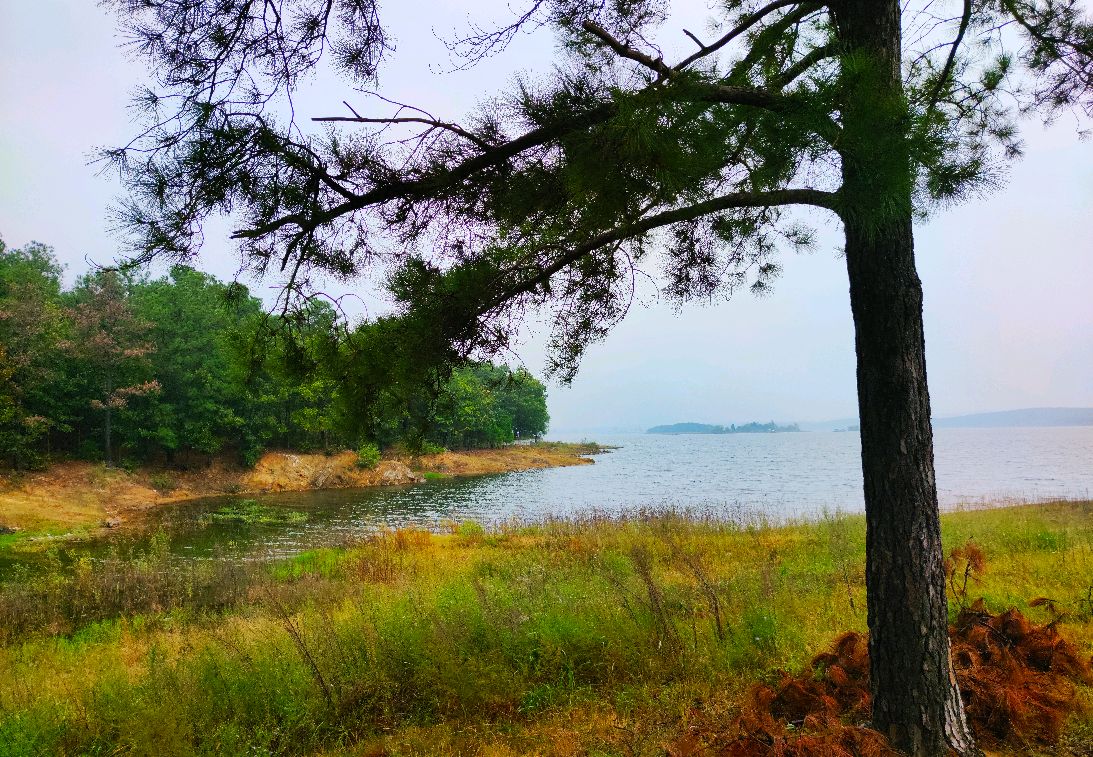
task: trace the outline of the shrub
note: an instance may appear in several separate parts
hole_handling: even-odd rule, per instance
[[[375,444],[370,442],[361,445],[357,452],[357,467],[364,469],[371,469],[375,468],[381,458],[380,448]]]
[[[178,485],[176,480],[170,475],[166,473],[155,473],[150,478],[150,483],[153,489],[161,493],[168,493],[176,489]]]

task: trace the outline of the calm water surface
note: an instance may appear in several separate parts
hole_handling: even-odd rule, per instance
[[[264,505],[307,512],[306,521],[292,525],[261,526],[203,522],[199,515],[239,500],[222,497],[164,508],[155,515],[171,535],[171,550],[179,556],[202,557],[259,552],[283,556],[320,544],[335,544],[380,527],[414,524],[437,529],[447,520],[489,523],[515,518],[525,520],[593,511],[618,512],[638,508],[687,508],[733,515],[763,515],[774,519],[862,509],[859,437],[856,433],[805,433],[665,436],[636,434],[596,438],[619,449],[597,456],[593,465],[429,482],[417,486],[263,495],[256,498]],[[1012,429],[940,429],[935,436],[939,493],[943,507],[997,501],[1093,497],[1093,427]],[[101,543],[83,547],[100,551]]]

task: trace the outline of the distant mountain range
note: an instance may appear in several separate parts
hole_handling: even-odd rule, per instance
[[[1080,426],[1093,425],[1093,408],[1057,408],[1032,408],[964,415],[944,418],[935,418],[933,424],[935,428],[981,428],[1006,427]]]
[[[934,428],[985,428],[1082,426],[1093,425],[1093,408],[1027,408],[1013,410],[971,414],[932,419]],[[856,417],[851,417],[826,421],[798,423],[803,431],[812,431],[857,430],[859,421]]]

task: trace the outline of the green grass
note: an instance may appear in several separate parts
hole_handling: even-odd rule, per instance
[[[864,527],[861,518],[837,516],[783,527],[745,526],[667,516],[588,520],[491,530],[465,522],[443,537],[412,530],[389,531],[346,549],[318,549],[279,563],[202,579],[237,586],[230,602],[203,604],[185,591],[163,591],[159,602],[100,612],[91,622],[47,620],[0,650],[0,755],[133,753],[154,754],[392,754],[656,754],[695,717],[730,719],[755,681],[776,679],[778,669],[798,670],[840,631],[865,628]],[[996,611],[1014,604],[1041,621],[1046,611],[1026,606],[1031,597],[1049,595],[1063,604],[1062,631],[1086,654],[1093,653],[1093,609],[1079,604],[1093,582],[1093,503],[1073,503],[948,514],[942,525],[949,548],[973,539],[987,554],[987,572],[969,590]],[[90,566],[63,592],[41,600],[75,606],[103,588],[95,566]],[[1093,721],[1079,718],[1069,724],[1065,743],[1081,744]],[[170,566],[151,555],[138,575],[158,575]]]
[[[251,525],[278,525],[302,523],[307,520],[307,513],[299,511],[276,508],[265,506],[252,499],[244,499],[239,502],[224,507],[219,510],[201,515],[201,521],[224,523],[239,523]]]

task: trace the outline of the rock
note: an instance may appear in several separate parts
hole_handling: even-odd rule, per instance
[[[390,461],[383,464],[384,470],[380,473],[379,484],[385,486],[410,484],[419,482],[424,479],[415,473],[407,466],[403,463],[396,461]]]
[[[8,526],[0,523],[0,535],[8,535],[16,533],[20,530],[16,527]]]
[[[121,525],[121,520],[118,518],[109,518],[109,519],[102,521],[102,526],[109,529],[116,528]]]

